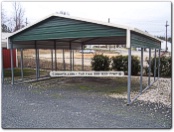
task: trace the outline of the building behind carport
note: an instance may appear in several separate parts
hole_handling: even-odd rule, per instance
[[[1,35],[1,41],[2,55],[3,56],[2,60],[2,64],[4,69],[11,68],[11,64],[10,59],[11,61],[10,56],[10,51],[11,50],[7,49],[7,40],[8,36],[9,36],[13,33],[6,33],[2,32]],[[17,59],[17,50],[15,49],[13,49],[13,66],[16,67],[17,67],[18,64],[16,63],[18,62]]]
[[[147,89],[157,80],[156,75],[156,69],[154,75],[154,81],[150,83],[151,63],[151,48],[155,48],[155,70],[156,68],[156,54],[158,49],[158,54],[160,57],[161,40],[149,34],[138,29],[125,26],[108,23],[106,23],[84,19],[68,16],[64,16],[53,14],[39,21],[32,25],[26,27],[20,30],[9,36],[8,41],[8,47],[11,51],[11,62],[13,62],[13,55],[12,48],[16,48],[21,50],[21,69],[23,69],[23,49],[35,49],[36,61],[36,81],[39,77],[39,49],[50,49],[51,51],[52,66],[52,70],[57,70],[56,55],[55,51],[55,69],[53,69],[53,50],[62,49],[64,54],[65,49],[70,49],[70,58],[73,58],[73,49],[79,49],[83,50],[84,45],[117,45],[117,44],[121,45],[125,45],[128,50],[128,86],[127,84],[128,92],[128,105],[132,102]],[[137,47],[141,48],[141,56],[140,89],[140,93],[131,101],[130,97],[131,85],[131,48],[133,47],[137,48]],[[143,90],[142,86],[143,66],[143,48],[149,48],[149,67],[148,86]],[[11,69],[12,75],[12,79],[11,83],[14,84],[14,78],[13,63]],[[82,52],[82,72],[84,69],[84,56]],[[73,70],[72,59],[70,59],[70,70]],[[23,79],[23,70],[21,70],[21,75]],[[158,79],[159,77],[159,69],[158,71]],[[160,62],[160,58],[158,61]]]

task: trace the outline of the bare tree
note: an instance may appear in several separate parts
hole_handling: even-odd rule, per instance
[[[11,28],[9,28],[8,23],[9,20],[3,7],[2,6],[1,15],[1,31],[4,32],[12,32]]]
[[[1,15],[1,24],[5,24],[7,20],[6,13],[5,15],[5,11],[2,6]]]
[[[15,27],[14,28],[13,27],[14,31],[16,31],[24,27],[24,15],[25,11],[24,10],[19,2],[14,2],[13,5],[13,10],[12,23],[14,24],[11,24]]]

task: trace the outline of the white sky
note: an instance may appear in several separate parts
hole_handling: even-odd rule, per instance
[[[169,25],[168,28],[168,36],[172,35],[171,34],[171,2],[21,2],[22,5],[25,10],[25,17],[27,17],[28,21],[30,24],[46,16],[56,12],[63,11],[67,11],[72,16],[80,17],[84,18],[88,18],[102,21],[107,22],[109,17],[111,23],[126,25],[138,28],[144,31],[148,31],[150,34],[155,35],[165,36],[165,25],[167,20]],[[9,16],[12,11],[12,2],[2,2],[2,6],[8,14]]]

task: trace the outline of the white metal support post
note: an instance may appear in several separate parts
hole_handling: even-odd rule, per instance
[[[21,73],[21,79],[23,80],[24,75],[23,74],[23,49],[19,50],[21,51],[21,57],[20,61]]]
[[[37,41],[35,41],[35,55],[36,67],[36,80],[38,80],[38,54],[37,45]]]
[[[69,45],[70,55],[70,71],[72,71],[72,47],[70,46],[72,46],[70,41]]]
[[[128,92],[127,90],[128,94],[128,99],[127,97],[128,106],[131,102],[130,96],[131,88],[131,48],[132,47],[128,48],[128,84],[127,86],[128,90],[127,88]]]
[[[160,50],[159,48],[159,52],[158,65],[158,80],[160,77]]]
[[[56,40],[54,40],[54,46],[55,58],[55,71],[57,71],[57,55],[56,44]]]
[[[156,47],[155,49],[155,58],[154,71],[154,82],[156,79]]]
[[[51,49],[51,66],[52,72],[54,68],[53,67],[53,49]]]
[[[140,75],[141,73],[140,78],[140,93],[142,93],[142,83],[143,71],[143,52],[144,48],[141,48],[141,68]]]
[[[148,67],[149,71],[148,80],[148,84],[150,87],[150,82],[151,70],[151,48],[149,48],[149,69]]]
[[[37,67],[38,65],[37,71],[38,69],[38,78],[40,78],[40,64],[39,53],[39,49],[36,50],[38,50],[37,55],[38,53],[37,57],[38,63]]]
[[[65,67],[65,52],[63,48],[62,52],[63,50],[63,66],[64,72],[66,68]]]
[[[11,42],[10,54],[11,60],[11,78],[12,76],[11,84],[14,85],[14,71],[13,58],[13,42]]]
[[[84,47],[82,46],[84,46],[82,42],[81,46],[82,56],[82,71],[84,71]]]
[[[72,69],[74,72],[74,50],[72,50],[73,56],[73,58]]]

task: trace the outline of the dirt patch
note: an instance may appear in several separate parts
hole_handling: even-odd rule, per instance
[[[25,57],[23,61],[23,63],[24,67],[33,68],[37,67],[36,66],[36,63],[35,58],[31,57]],[[40,68],[42,69],[51,70],[52,68],[51,61],[46,59],[40,59]],[[57,62],[57,68],[58,72],[60,70],[64,70],[64,68],[63,63],[61,63]],[[74,71],[81,71],[82,67],[81,65],[74,65]],[[65,69],[66,67],[65,71],[69,71],[70,69],[70,64],[66,63],[65,64]],[[85,64],[84,69],[85,71],[89,71],[91,70],[91,66],[86,66]],[[20,57],[18,57],[18,64],[20,67]],[[55,68],[55,66],[52,67]]]

